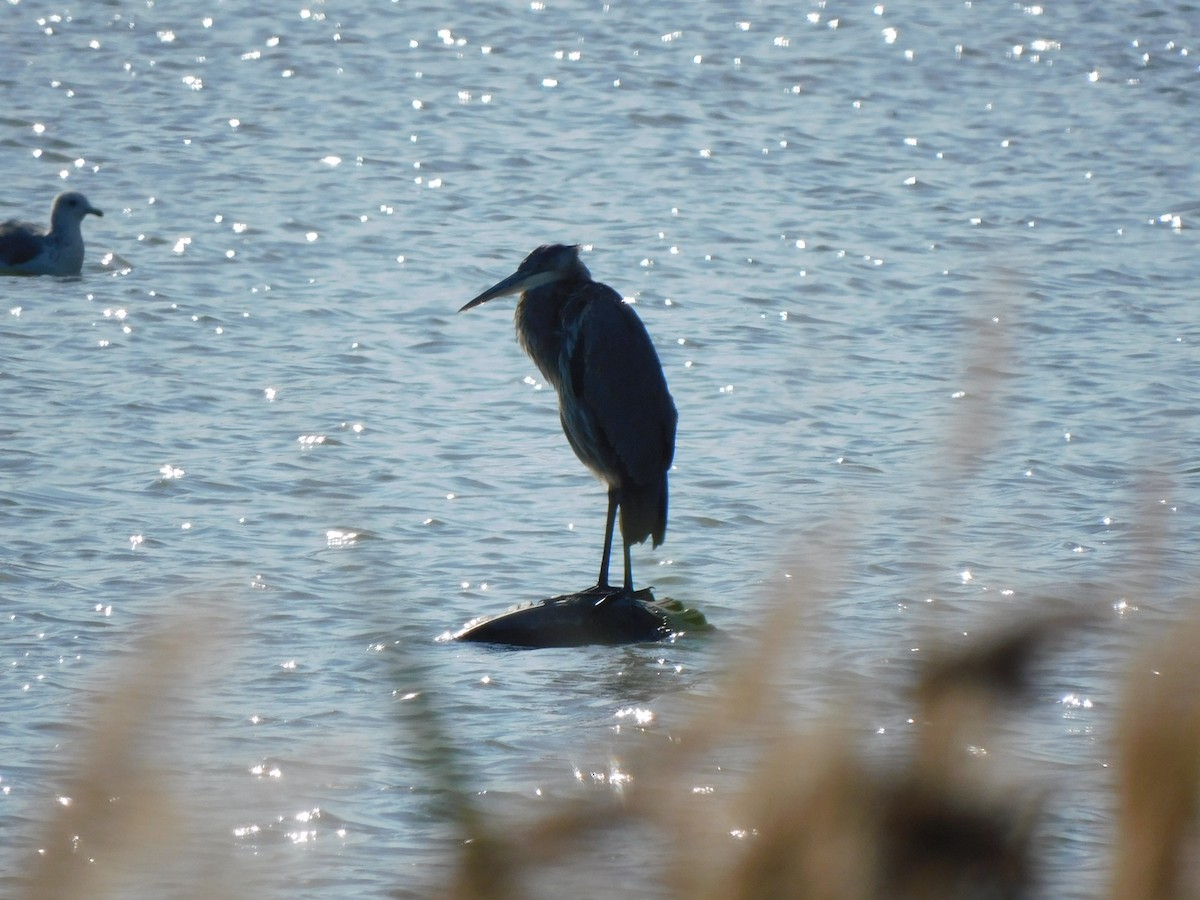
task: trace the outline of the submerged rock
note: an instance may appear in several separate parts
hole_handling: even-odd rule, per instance
[[[606,590],[593,589],[516,606],[501,614],[470,620],[457,632],[442,636],[446,640],[492,643],[523,648],[569,647],[596,644],[610,645],[660,641],[686,628],[708,627],[703,616],[673,601],[658,604],[649,588],[630,594],[618,587]]]

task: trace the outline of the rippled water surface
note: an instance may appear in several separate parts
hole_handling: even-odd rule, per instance
[[[526,2],[435,4],[55,3],[13,0],[0,6],[0,215],[44,220],[57,190],[81,189],[106,217],[86,221],[87,257],[81,279],[4,279],[0,330],[0,704],[0,883],[7,894],[34,868],[49,819],[68,805],[78,776],[161,784],[150,822],[198,849],[149,878],[263,896],[358,896],[431,890],[447,878],[458,843],[445,811],[456,791],[477,795],[496,817],[535,815],[550,801],[619,787],[626,759],[667,737],[689,699],[712,692],[728,653],[751,646],[765,613],[780,603],[809,603],[810,632],[782,669],[802,721],[827,713],[843,682],[856,683],[864,743],[886,750],[912,729],[902,689],[930,641],[1029,616],[1047,597],[1072,599],[1102,618],[1105,629],[1072,636],[1043,671],[1010,753],[1054,784],[1057,798],[1045,829],[1047,897],[1088,896],[1108,862],[1110,737],[1131,649],[1194,596],[1200,385],[1197,240],[1200,23],[1189,4],[935,4]],[[572,455],[558,426],[555,398],[513,340],[510,302],[454,313],[543,242],[582,242],[591,272],[633,300],[656,343],[681,417],[666,545],[635,548],[635,579],[702,611],[717,629],[660,645],[515,653],[434,642],[470,617],[587,585],[594,575],[603,528],[604,492]],[[656,848],[631,842],[606,886],[632,892]],[[107,749],[94,724],[135,716],[132,745]],[[126,841],[153,849],[156,835],[133,829]],[[166,649],[146,640],[168,626]]]

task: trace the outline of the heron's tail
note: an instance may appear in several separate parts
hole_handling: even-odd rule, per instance
[[[647,537],[652,537],[654,547],[660,546],[665,537],[668,506],[668,480],[665,472],[658,479],[647,485],[623,487],[620,496],[620,526],[623,539],[628,544],[643,542]]]

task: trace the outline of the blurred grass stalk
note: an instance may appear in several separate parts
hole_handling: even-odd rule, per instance
[[[186,820],[169,788],[163,764],[173,751],[162,732],[163,724],[171,719],[169,706],[203,639],[198,625],[180,623],[143,640],[131,650],[136,661],[108,679],[64,793],[57,797],[57,811],[50,817],[30,872],[28,898],[35,900],[123,897],[141,872],[154,872],[165,867],[164,861],[186,852]]]

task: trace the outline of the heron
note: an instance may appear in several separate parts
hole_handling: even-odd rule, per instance
[[[516,272],[479,294],[460,309],[460,313],[498,297],[520,293],[514,317],[518,342],[557,393],[562,428],[577,457],[607,486],[608,505],[603,552],[596,586],[585,593],[613,594],[609,581],[609,564],[618,509],[624,556],[624,594],[633,594],[630,545],[650,539],[657,548],[665,538],[668,503],[668,472],[673,460],[677,415],[656,350],[639,316],[617,291],[592,279],[575,245],[552,244],[538,247],[522,261]]]
[[[78,192],[66,192],[58,195],[53,201],[49,232],[34,224],[11,219],[0,224],[0,275],[39,275],[72,276],[80,274],[84,257],[84,246],[81,229],[82,220],[89,214],[102,217],[104,212],[92,206],[84,195]]]

